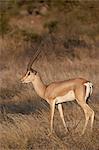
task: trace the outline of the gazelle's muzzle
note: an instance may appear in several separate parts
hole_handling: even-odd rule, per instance
[[[24,83],[24,77],[20,79],[21,83]]]

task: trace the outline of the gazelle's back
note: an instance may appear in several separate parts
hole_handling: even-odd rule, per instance
[[[83,84],[87,82],[87,80],[80,78],[76,79],[72,79],[63,81],[55,82],[52,83],[47,86],[45,93],[45,97],[49,99],[55,99],[56,97],[63,96],[71,90],[75,90],[74,89],[79,87],[83,85]]]

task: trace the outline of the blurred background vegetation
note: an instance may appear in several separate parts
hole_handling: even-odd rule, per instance
[[[23,34],[23,30],[21,31],[19,26],[16,23],[16,26],[11,25],[11,20],[14,16],[15,17],[19,20],[23,18],[25,15],[28,19],[29,16],[37,16],[41,17],[42,21],[41,23],[43,27],[42,27],[45,33],[47,28],[48,32],[57,32],[62,34],[65,33],[65,35],[70,36],[76,35],[77,36],[86,35],[92,38],[94,38],[98,35],[99,31],[99,17],[98,13],[99,9],[99,1],[93,0],[94,1],[90,1],[72,0],[28,0],[30,1],[24,0],[2,0],[4,1],[0,1],[0,8],[1,6],[0,13],[0,34],[1,34],[3,38],[5,34],[15,33],[16,34],[15,30],[16,30],[17,27],[17,32],[22,32],[20,33],[24,36],[28,36],[28,33],[32,39],[33,38],[36,36],[31,36],[30,33],[30,31],[32,35],[33,33],[36,34],[36,32],[34,33],[33,29],[32,27],[32,32],[28,29],[23,29],[25,30]]]
[[[0,0],[0,150],[31,150],[29,149],[38,150],[55,150],[53,149],[62,150],[99,150],[99,77],[99,0]],[[92,136],[90,132],[90,126],[83,137],[79,137],[85,120],[82,110],[77,104],[76,102],[68,102],[63,104],[65,119],[70,132],[66,134],[64,131],[61,120],[56,108],[54,126],[55,132],[52,138],[48,137],[49,129],[49,121],[50,113],[48,104],[39,97],[36,94],[31,84],[26,85],[20,83],[20,78],[26,73],[27,65],[34,54],[41,40],[44,40],[44,43],[41,47],[41,53],[35,62],[32,67],[40,73],[41,77],[45,84],[48,84],[54,81],[66,80],[72,78],[82,77],[89,80],[93,83],[94,87],[93,93],[90,101],[88,102],[90,106],[95,112],[95,119],[93,132]]]

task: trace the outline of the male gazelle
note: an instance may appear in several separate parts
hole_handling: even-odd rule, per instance
[[[91,82],[86,80],[82,78],[79,78],[62,81],[58,82],[54,82],[48,85],[45,85],[42,80],[38,72],[31,68],[31,66],[34,60],[28,65],[28,67],[27,72],[23,78],[21,79],[22,83],[27,83],[31,82],[33,85],[35,90],[40,97],[44,99],[50,104],[51,112],[51,134],[53,130],[53,120],[55,105],[56,104],[58,105],[58,109],[64,126],[67,132],[66,122],[65,124],[65,122],[63,113],[62,104],[64,102],[76,100],[79,105],[80,105],[84,112],[85,116],[85,123],[82,132],[83,135],[84,133],[88,123],[89,119],[91,119],[91,130],[92,130],[94,118],[94,111],[90,108],[86,102],[87,98],[92,94],[92,87],[93,87]]]

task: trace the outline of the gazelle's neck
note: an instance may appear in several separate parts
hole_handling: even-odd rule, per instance
[[[35,79],[32,83],[34,87],[34,88],[38,95],[42,98],[44,98],[45,90],[46,90],[46,86],[41,79],[39,75],[37,75]]]

